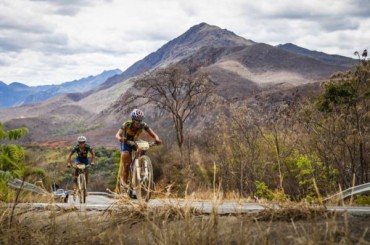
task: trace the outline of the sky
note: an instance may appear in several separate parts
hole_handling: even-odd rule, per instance
[[[241,0],[0,0],[0,81],[9,84],[16,81],[32,86],[51,84],[57,84],[98,74],[104,71],[117,68],[123,71],[136,62],[185,32],[193,26],[203,22],[231,31],[240,36],[258,42],[273,45],[292,43],[308,49],[355,58],[354,51],[361,53],[370,46],[370,0],[261,0],[257,1]]]

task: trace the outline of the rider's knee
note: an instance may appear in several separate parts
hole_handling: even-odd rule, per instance
[[[130,166],[130,162],[129,161],[125,161],[124,164],[124,165],[126,168]]]

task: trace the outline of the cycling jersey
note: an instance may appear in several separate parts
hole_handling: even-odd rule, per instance
[[[78,158],[82,160],[88,159],[87,158],[88,153],[89,151],[92,155],[93,154],[93,150],[91,146],[87,144],[86,143],[83,150],[80,149],[80,148],[78,144],[71,150],[72,155],[73,153],[77,153],[78,155],[77,159]]]
[[[121,129],[123,130],[123,134],[122,136],[131,141],[136,141],[139,136],[143,131],[143,130],[147,131],[149,130],[149,126],[144,122],[143,121],[141,122],[139,127],[134,127],[133,122],[133,120],[127,120],[122,124]]]

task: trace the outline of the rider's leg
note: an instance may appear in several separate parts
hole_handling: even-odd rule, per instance
[[[123,183],[127,184],[128,177],[129,173],[129,171],[131,160],[131,154],[128,152],[126,151],[121,153],[121,162],[123,163],[123,167],[122,165],[120,176]]]
[[[88,186],[88,182],[89,170],[88,168],[85,168],[85,174],[86,186]],[[86,165],[90,164],[90,160],[89,159],[85,159],[84,164],[85,162],[85,166]]]
[[[75,169],[74,178],[74,193],[76,193],[78,188],[78,182],[77,184],[78,178],[78,171],[79,170]],[[81,164],[85,163],[86,164],[84,159],[82,158],[76,157],[74,162],[76,163],[74,164]]]
[[[127,184],[127,182],[129,171],[131,160],[131,150],[132,150],[131,146],[123,142],[120,145],[121,154],[120,165],[121,163],[120,170],[120,174],[119,172],[120,178],[120,180],[122,184]]]
[[[75,169],[74,175],[73,179],[74,177],[74,187],[73,188],[75,194],[77,190],[77,185],[78,171],[79,170]]]
[[[85,171],[86,186],[88,186],[88,182],[89,170],[87,167],[85,170]]]

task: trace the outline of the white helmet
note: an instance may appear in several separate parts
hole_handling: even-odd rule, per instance
[[[86,138],[85,136],[79,136],[77,139],[78,143],[85,143],[87,139]]]

